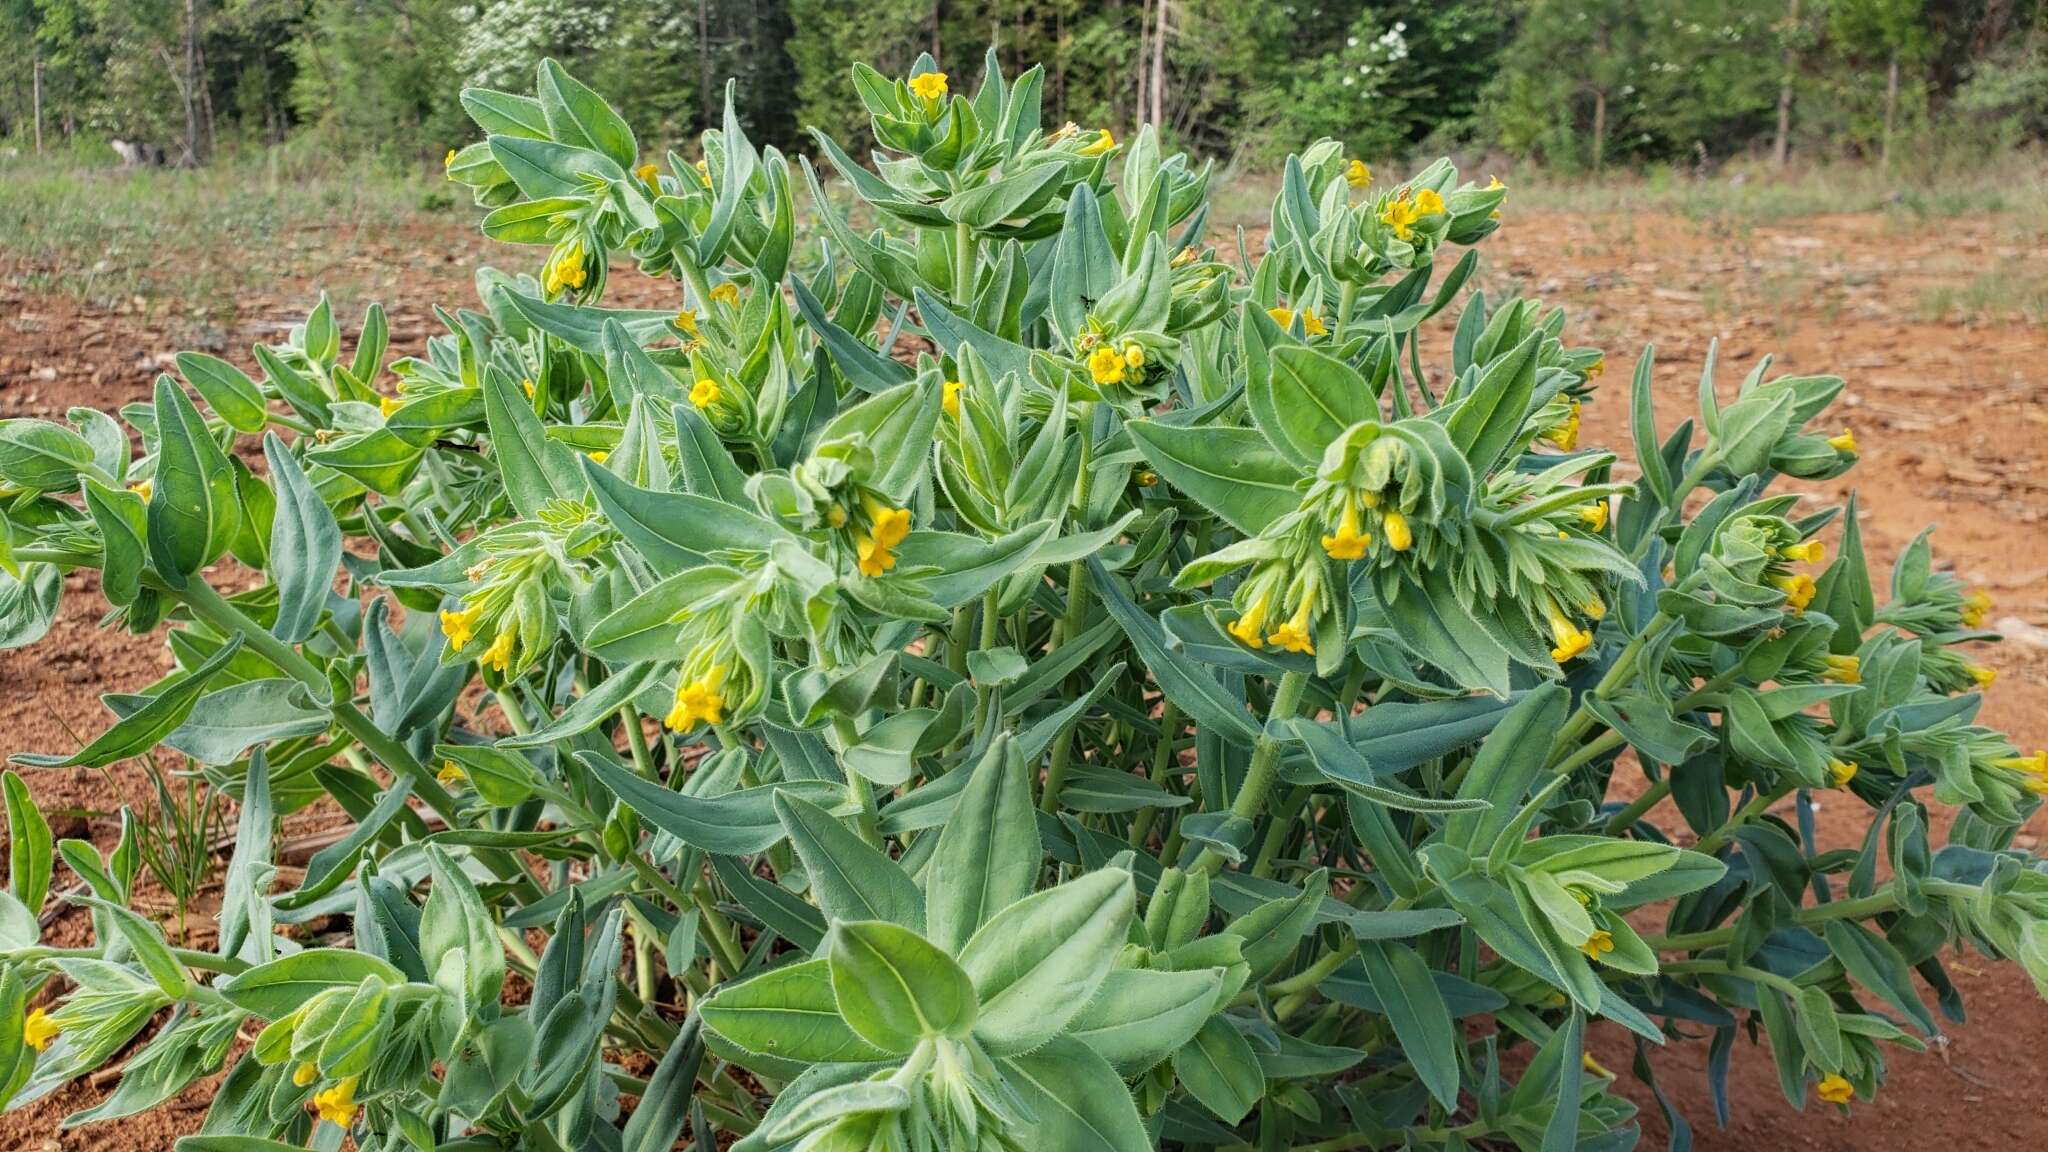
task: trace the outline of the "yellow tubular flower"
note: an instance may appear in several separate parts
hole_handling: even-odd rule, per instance
[[[1830,1073],[1819,1082],[1816,1092],[1820,1099],[1828,1103],[1839,1105],[1847,1105],[1852,1101],[1855,1093],[1853,1085],[1844,1077]]]
[[[1546,431],[1543,436],[1560,450],[1568,452],[1575,450],[1579,438],[1581,419],[1581,402],[1575,398],[1570,401],[1570,411],[1565,421]]]
[[[836,503],[830,506],[826,514],[826,520],[829,526],[836,529],[844,526],[848,518],[847,512],[844,506]]]
[[[700,336],[697,313],[689,309],[681,309],[674,321],[675,326],[694,340]]]
[[[1312,615],[1316,600],[1315,590],[1312,582],[1304,591],[1293,617],[1270,634],[1266,640],[1288,652],[1300,654],[1313,654]]]
[[[1846,453],[1854,453],[1858,451],[1855,439],[1851,430],[1845,428],[1839,435],[1828,439],[1827,443],[1838,451]]]
[[[1598,961],[1604,954],[1614,951],[1615,945],[1611,934],[1605,930],[1595,930],[1585,942],[1580,945],[1580,950],[1591,960]]]
[[[590,459],[595,463],[599,465],[603,465],[607,463],[609,456],[608,451],[602,450],[595,450],[587,454]]]
[[[1561,664],[1565,663],[1589,649],[1594,641],[1590,631],[1580,629],[1554,602],[1546,597],[1545,611],[1556,644],[1551,653],[1554,660]]]
[[[699,378],[692,387],[689,397],[692,405],[700,409],[705,409],[717,403],[721,395],[721,390],[717,382],[709,378]]]
[[[1583,374],[1587,380],[1597,379],[1604,375],[1605,367],[1604,356],[1586,367]]]
[[[1148,488],[1156,486],[1159,482],[1160,478],[1157,473],[1149,470],[1140,470],[1135,477],[1138,486]]]
[[[663,722],[669,729],[680,732],[691,730],[699,723],[719,724],[723,722],[723,711],[728,705],[721,692],[728,667],[722,663],[716,663],[707,668],[703,675],[686,684],[679,685],[674,706]]]
[[[891,546],[867,535],[861,535],[856,542],[857,565],[861,573],[871,578],[878,578],[893,568],[898,563]]]
[[[908,82],[909,89],[918,97],[928,102],[935,101],[948,94],[948,76],[942,72],[926,72],[912,77]]]
[[[1252,649],[1260,649],[1263,643],[1261,636],[1263,625],[1270,608],[1270,591],[1263,591],[1227,629],[1231,635]]]
[[[693,164],[699,175],[700,180],[705,187],[710,187],[712,182],[709,173],[707,159],[700,158]]]
[[[1347,498],[1334,534],[1321,536],[1321,543],[1327,555],[1334,559],[1345,561],[1353,561],[1363,558],[1370,544],[1370,537],[1361,532],[1360,516],[1356,503]]]
[[[1811,577],[1803,573],[1771,577],[1771,583],[1785,593],[1789,610],[1796,614],[1802,613],[1814,598],[1817,586]]]
[[[1405,241],[1412,238],[1414,225],[1420,217],[1417,207],[1405,199],[1397,199],[1390,202],[1380,215],[1380,221],[1394,231],[1397,238]]]
[[[1965,670],[1976,683],[1980,690],[1987,690],[1997,678],[1998,673],[1996,669],[1987,666],[1975,664],[1965,664]]]
[[[1098,129],[1097,139],[1079,149],[1079,154],[1083,156],[1097,156],[1107,153],[1116,146],[1116,142],[1110,130],[1106,128]]]
[[[153,483],[149,480],[143,480],[131,486],[129,490],[139,495],[146,504],[151,499],[153,492]]]
[[[313,1083],[318,1077],[318,1070],[312,1062],[302,1062],[294,1070],[292,1077],[293,1084],[298,1087],[304,1087]]]
[[[1582,1053],[1582,1067],[1587,1073],[1605,1079],[1616,1079],[1615,1074],[1604,1066],[1589,1053]]]
[[[1123,359],[1128,367],[1134,369],[1142,368],[1146,362],[1146,354],[1143,346],[1135,342],[1126,343],[1123,353]]]
[[[1301,316],[1305,335],[1310,336],[1326,335],[1328,330],[1325,323],[1313,308],[1302,310]]]
[[[1966,627],[1974,629],[1982,626],[1994,604],[1986,592],[1980,589],[1973,591],[1964,601],[1960,614],[1962,624]]]
[[[1089,357],[1086,364],[1096,385],[1120,384],[1125,378],[1126,365],[1124,359],[1108,344],[1099,345]]]
[[[1609,507],[1605,501],[1583,506],[1576,510],[1577,517],[1593,532],[1601,532],[1606,528],[1609,518]]]
[[[380,414],[387,419],[404,405],[405,401],[398,397],[379,395]]]
[[[863,508],[871,522],[873,538],[884,548],[892,549],[901,544],[910,531],[910,514],[907,508],[891,507],[871,497],[862,496]]]
[[[728,281],[720,284],[710,290],[710,300],[736,306],[740,299],[740,291],[736,284]]]
[[[1835,788],[1846,788],[1858,773],[1857,765],[1852,763],[1838,760],[1829,760],[1828,769],[1831,785]]]
[[[523,379],[521,383],[522,388],[525,395],[528,399],[532,399],[536,393],[536,388],[534,382],[530,379]]]
[[[1860,684],[1860,659],[1853,655],[1828,655],[1823,657],[1826,668],[1821,677],[1829,681],[1846,684]]]
[[[1345,178],[1348,185],[1353,188],[1361,189],[1367,187],[1372,181],[1373,177],[1370,169],[1362,160],[1352,159],[1345,170]]]
[[[1404,516],[1399,511],[1388,511],[1384,518],[1384,527],[1389,547],[1396,552],[1405,552],[1413,546],[1413,534]]]
[[[641,166],[635,170],[636,176],[658,194],[659,193],[658,168],[655,164],[650,163]]]
[[[452,788],[460,786],[465,778],[459,765],[451,759],[444,759],[443,765],[436,775],[436,780],[445,787]]]
[[[447,151],[444,157],[444,168],[451,167],[457,156],[458,150],[450,147]]]
[[[515,637],[514,631],[508,628],[497,633],[491,644],[480,657],[481,662],[501,673],[507,671],[513,652]]]
[[[1489,183],[1486,187],[1485,191],[1491,191],[1504,189],[1507,186],[1495,176],[1489,176]]]
[[[452,611],[443,610],[438,614],[442,629],[447,638],[450,650],[459,652],[474,636],[474,626],[478,610],[474,608],[465,608]]]
[[[1825,546],[1820,541],[1810,540],[1803,543],[1782,547],[1777,551],[1782,558],[1799,562],[1819,564],[1825,560]]]
[[[1294,312],[1290,309],[1283,307],[1275,307],[1267,310],[1269,317],[1279,326],[1284,329],[1291,327],[1294,317]]]
[[[1422,216],[1444,215],[1446,209],[1445,204],[1439,193],[1432,189],[1422,189],[1415,195],[1415,205],[1417,213]]]
[[[23,1023],[23,1041],[30,1047],[39,1052],[45,1051],[62,1031],[61,1026],[50,1019],[46,1011],[40,1007],[29,1012]]]
[[[1992,762],[1995,767],[2040,777],[2044,781],[2048,781],[2048,751],[2038,750],[2033,755],[1997,759]]]
[[[315,1095],[313,1099],[314,1106],[320,1118],[338,1126],[346,1127],[352,1122],[357,1110],[353,1094],[359,1078],[352,1076],[343,1079],[333,1087]]]
[[[1586,616],[1595,621],[1604,620],[1607,610],[1606,606],[1601,599],[1596,596],[1582,606],[1582,610]]]
[[[942,394],[942,408],[948,416],[958,420],[960,414],[960,394],[964,386],[961,381],[949,380],[944,383]]]

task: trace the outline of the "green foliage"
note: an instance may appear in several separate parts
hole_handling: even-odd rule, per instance
[[[178,752],[240,809],[215,950],[177,949],[132,906],[136,876],[164,847],[130,825],[111,855],[53,836],[20,777],[5,775],[9,882],[0,899],[0,1100],[19,1108],[132,1048],[114,1095],[71,1125],[143,1110],[226,1068],[191,1151],[273,1148],[556,1148],[876,1150],[1631,1146],[1635,1109],[1582,1054],[1596,1018],[1651,1042],[1763,1033],[1787,1098],[1847,1105],[1879,1091],[1888,1044],[1913,1047],[1961,1009],[1943,954],[1965,944],[2048,982],[2048,865],[2013,842],[2048,790],[2048,762],[1979,723],[1988,600],[1935,568],[1927,533],[1901,555],[1880,605],[1855,514],[1769,489],[1854,468],[1855,437],[1823,421],[1844,380],[1752,370],[1726,398],[1709,355],[1696,415],[1662,437],[1646,349],[1630,382],[1631,460],[1578,441],[1607,362],[1536,301],[1462,292],[1510,197],[1443,162],[1377,181],[1332,139],[1288,156],[1259,259],[1208,242],[1208,168],[1140,133],[1050,124],[1041,68],[964,84],[922,55],[897,72],[852,68],[871,164],[819,129],[820,164],[753,143],[731,103],[689,158],[662,148],[551,57],[537,62],[532,95],[470,88],[460,100],[484,134],[449,160],[492,235],[536,252],[526,271],[487,270],[421,355],[391,359],[381,308],[348,325],[328,300],[245,364],[187,354],[144,406],[0,423],[0,637],[21,648],[45,633],[69,572],[97,568],[111,626],[165,633],[177,670],[140,692],[107,697],[112,724],[76,752],[15,755],[30,770]],[[354,823],[278,892],[277,820],[330,798]],[[90,945],[46,944],[40,926],[59,858],[89,891]],[[1821,852],[1800,818],[1820,797],[1870,813],[1859,847]],[[607,308],[612,275],[656,277],[676,308]],[[1695,840],[1683,849],[1641,818],[1667,796]],[[1636,801],[1608,799],[1625,752],[1647,777]],[[230,597],[213,584],[230,557],[264,581]],[[836,176],[875,226],[856,228],[822,190]],[[800,177],[817,226],[796,227]]]

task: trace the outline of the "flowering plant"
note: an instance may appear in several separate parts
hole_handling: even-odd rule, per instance
[[[191,1152],[301,1147],[619,1149],[920,1149],[1629,1147],[1637,1125],[1584,1041],[1599,1018],[1654,1046],[1705,1030],[1719,1054],[1762,1035],[1789,1098],[1845,1106],[1880,1089],[1886,1045],[1918,1046],[1961,1010],[1941,957],[1956,946],[2019,962],[2048,989],[2048,871],[2011,841],[2048,786],[2048,762],[1973,721],[1990,673],[1969,662],[1988,604],[1909,548],[1878,607],[1853,516],[1772,485],[1852,468],[1854,438],[1813,430],[1843,382],[1752,371],[1724,406],[1709,361],[1697,415],[1659,439],[1645,351],[1630,388],[1635,463],[1581,443],[1580,414],[1607,362],[1534,300],[1465,298],[1437,373],[1424,371],[1424,325],[1456,303],[1509,194],[1438,163],[1390,185],[1325,141],[1287,160],[1263,254],[1208,242],[1207,172],[1156,140],[1040,124],[1040,70],[1006,80],[992,58],[971,96],[926,57],[903,79],[853,70],[879,149],[870,168],[815,140],[878,226],[857,230],[799,160],[820,236],[801,237],[789,160],[749,144],[730,106],[699,160],[645,156],[619,116],[550,61],[532,97],[471,90],[464,102],[487,138],[449,155],[495,238],[545,249],[537,274],[479,273],[480,308],[450,313],[423,355],[388,362],[383,313],[372,307],[348,357],[328,304],[244,368],[192,353],[120,422],[97,411],[0,424],[0,636],[27,645],[49,627],[65,571],[96,568],[114,626],[167,632],[177,671],[109,704],[115,722],[76,752],[14,757],[33,770],[175,751],[240,806],[216,948],[178,948],[133,908],[136,844],[54,843],[20,776],[5,775],[10,885],[0,900],[0,1099],[19,1107],[139,1044],[112,1096],[67,1124],[142,1111],[228,1066]],[[297,871],[272,855],[277,819],[331,797],[354,823]],[[39,930],[58,857],[78,876],[95,943],[60,948]],[[1859,850],[1819,852],[1803,817],[1821,792],[1872,812]],[[673,311],[605,307],[614,262],[677,285]],[[216,586],[227,555],[264,579],[233,595]],[[1647,783],[1625,804],[1608,797],[1624,755]],[[1946,845],[1932,843],[1930,805],[1958,808]],[[1672,834],[1641,819],[1667,797],[1685,826]]]

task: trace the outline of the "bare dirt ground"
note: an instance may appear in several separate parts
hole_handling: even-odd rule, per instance
[[[1574,342],[1604,345],[1610,354],[1607,396],[1587,410],[1587,443],[1625,446],[1627,371],[1643,341],[1657,340],[1656,390],[1665,432],[1691,412],[1708,340],[1719,338],[1724,398],[1758,356],[1775,353],[1777,372],[1838,372],[1850,381],[1833,421],[1853,428],[1865,459],[1849,476],[1814,487],[1831,498],[1859,490],[1873,566],[1887,565],[1923,526],[1939,524],[1936,561],[1996,598],[1992,620],[2012,638],[1979,657],[2000,669],[1983,714],[2030,750],[2048,743],[2048,630],[2048,331],[2020,320],[1973,325],[1957,320],[1948,300],[1998,299],[2003,275],[2040,283],[2048,264],[2036,240],[2000,215],[1921,221],[1890,213],[1813,217],[1761,224],[1654,214],[1510,213],[1509,226],[1481,249],[1486,289],[1534,292],[1572,309]],[[57,418],[72,404],[112,409],[147,397],[152,380],[180,347],[203,347],[246,363],[248,345],[301,318],[320,287],[343,286],[341,316],[358,316],[364,295],[390,307],[395,353],[417,352],[435,329],[429,305],[472,300],[470,270],[488,248],[454,218],[413,224],[372,246],[294,237],[282,286],[231,299],[228,314],[199,317],[144,300],[86,302],[28,288],[52,270],[0,258],[0,415]],[[1705,1075],[1705,1041],[1668,1047],[1651,1059],[1665,1087],[1692,1122],[1698,1149],[2013,1148],[2048,1144],[2048,1113],[2040,1101],[2048,1007],[2017,968],[1959,955],[1950,966],[1971,1015],[1924,1055],[1894,1054],[1883,1096],[1844,1115],[1816,1102],[1798,1113],[1781,1098],[1766,1049],[1739,1040],[1731,1087],[1735,1115],[1728,1130],[1715,1128]],[[42,644],[0,654],[0,754],[73,748],[106,722],[97,696],[147,683],[170,666],[160,639],[102,631],[94,576],[70,578],[62,617]],[[167,1109],[129,1122],[59,1133],[58,1119],[101,1098],[114,1080],[105,1076],[0,1119],[0,1148],[153,1151],[198,1126],[211,1086],[197,1085]],[[72,768],[38,773],[31,781],[59,833],[111,844],[119,805],[151,803],[141,768],[126,764],[104,773]],[[1644,1109],[1645,1147],[1661,1147],[1667,1132],[1653,1100],[1629,1075],[1630,1042],[1614,1030],[1596,1032],[1594,1051]],[[677,292],[618,270],[613,298],[646,307],[676,304]],[[1866,814],[1829,804],[1819,818],[1827,847],[1855,844]],[[52,929],[62,943],[83,943],[85,925],[74,914]],[[2038,816],[2019,843],[2032,849],[2048,823]],[[1618,789],[1640,789],[1635,773],[1623,769]],[[1678,828],[1668,805],[1650,818]]]

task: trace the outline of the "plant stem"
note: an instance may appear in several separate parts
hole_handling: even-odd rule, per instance
[[[1789,788],[1757,794],[1720,827],[1701,839],[1695,846],[1695,851],[1712,856],[1729,838],[1735,829],[1764,812],[1789,792]]]
[[[1671,792],[1671,771],[1667,768],[1665,775],[1654,783],[1639,797],[1609,819],[1603,829],[1606,836],[1617,836],[1632,825]]]
[[[1230,807],[1231,815],[1250,821],[1261,811],[1278,773],[1281,743],[1262,731],[1256,741],[1244,784]],[[1268,722],[1288,720],[1296,714],[1309,677],[1305,673],[1290,671],[1283,675],[1268,715]],[[1205,847],[1192,867],[1214,874],[1221,869],[1224,859],[1213,847]]]

